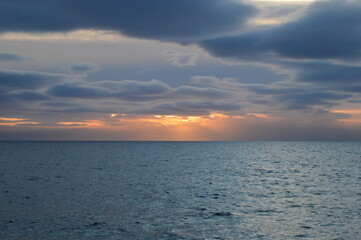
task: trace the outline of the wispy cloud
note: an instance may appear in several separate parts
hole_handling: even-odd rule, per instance
[[[196,61],[199,56],[198,54],[192,53],[183,53],[171,50],[166,50],[168,51],[163,51],[162,54],[167,58],[165,59],[173,65],[179,67],[183,67],[194,66],[196,65]]]

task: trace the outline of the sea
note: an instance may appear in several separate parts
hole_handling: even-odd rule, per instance
[[[288,239],[354,240],[361,239],[361,142],[0,142],[0,240],[158,240],[167,239],[210,240],[219,239],[228,240],[251,239],[265,240],[272,239]]]

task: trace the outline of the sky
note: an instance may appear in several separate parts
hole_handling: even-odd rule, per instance
[[[0,140],[22,140],[171,141],[361,141],[361,0],[140,0],[1,0],[0,5]]]

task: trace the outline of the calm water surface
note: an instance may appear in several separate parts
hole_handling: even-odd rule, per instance
[[[0,240],[57,239],[61,240],[110,239],[152,240],[165,239],[324,239],[361,239],[361,143],[277,142],[85,142],[0,142]]]

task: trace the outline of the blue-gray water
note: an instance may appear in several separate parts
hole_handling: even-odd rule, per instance
[[[0,142],[0,239],[38,240],[128,239],[133,240],[188,239],[361,239],[361,143],[271,142],[60,142]]]

